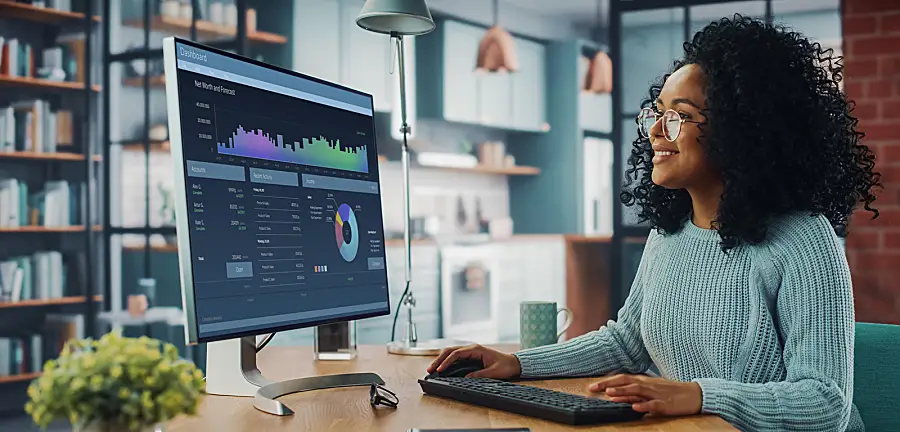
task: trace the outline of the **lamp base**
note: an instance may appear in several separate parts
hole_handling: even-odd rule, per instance
[[[397,341],[388,343],[387,348],[389,353],[397,355],[424,356],[438,356],[444,349],[459,346],[471,345],[471,342],[451,339],[437,339],[434,340],[419,342],[412,344],[402,341]]]

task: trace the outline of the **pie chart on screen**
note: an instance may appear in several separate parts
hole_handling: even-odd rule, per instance
[[[358,227],[356,217],[350,206],[346,204],[341,204],[338,209],[335,216],[335,232],[338,248],[341,256],[347,262],[351,262],[356,258],[359,245]]]

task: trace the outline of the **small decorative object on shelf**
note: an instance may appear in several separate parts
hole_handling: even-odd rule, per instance
[[[252,8],[248,8],[246,14],[246,23],[247,31],[251,33],[257,31],[257,11]]]
[[[46,363],[41,377],[33,381],[28,388],[29,401],[26,405],[26,410],[38,426],[45,428],[55,420],[68,420],[76,431],[133,431],[161,430],[160,424],[183,414],[195,415],[204,387],[203,374],[193,363],[180,359],[176,346],[145,337],[128,339],[113,331],[98,340],[87,339],[73,340],[66,344],[59,358]]]
[[[173,18],[179,18],[180,14],[180,4],[178,0],[165,0],[161,2],[160,11],[163,16],[167,16]]]
[[[140,278],[138,281],[138,294],[144,295],[147,299],[149,306],[155,306],[155,299],[157,284],[156,279],[152,278]]]
[[[212,0],[209,6],[209,20],[216,24],[223,25],[225,24],[224,13],[224,5],[221,0]]]
[[[162,199],[162,205],[160,209],[160,217],[161,215],[163,225],[172,226],[176,225],[175,224],[174,194],[171,187],[160,181],[157,186],[158,191]]]
[[[357,346],[356,323],[355,321],[342,322],[318,326],[314,329],[315,351],[315,358],[318,360],[351,360],[357,357],[358,351]]]
[[[180,5],[180,9],[179,15],[181,19],[190,20],[193,18],[193,8],[190,0],[182,0]]]
[[[229,27],[237,27],[237,17],[238,15],[236,3],[232,0],[230,0],[225,4],[224,9],[224,24]]]
[[[164,124],[156,124],[150,128],[150,132],[149,134],[151,140],[160,141],[164,141],[168,139],[168,127]],[[160,74],[162,73],[160,70]]]
[[[142,294],[133,294],[128,296],[127,301],[127,310],[129,314],[133,317],[139,317],[143,316],[146,312],[149,306],[149,302],[146,295]]]

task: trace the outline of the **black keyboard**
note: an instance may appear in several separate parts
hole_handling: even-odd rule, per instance
[[[557,422],[575,425],[595,424],[637,420],[645,414],[632,410],[631,404],[614,402],[496,380],[483,378],[463,378],[435,377],[418,380],[424,393],[431,395]]]

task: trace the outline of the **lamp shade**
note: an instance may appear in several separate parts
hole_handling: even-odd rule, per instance
[[[612,89],[612,64],[611,60],[607,54],[601,51],[596,54],[591,61],[589,68],[585,77],[584,86],[584,90],[595,93],[611,93]]]
[[[389,34],[395,33],[401,35],[420,35],[428,33],[434,30],[436,26],[431,14],[424,0],[367,0],[356,20],[357,25],[366,30],[378,33]]]

